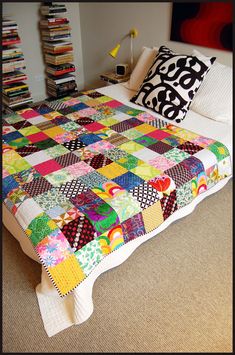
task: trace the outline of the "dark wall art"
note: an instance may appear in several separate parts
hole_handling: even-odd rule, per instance
[[[191,3],[173,3],[172,15],[171,34],[170,40],[177,41],[211,48],[232,51],[232,2],[195,2]]]

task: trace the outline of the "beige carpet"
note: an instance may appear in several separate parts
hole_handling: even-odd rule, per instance
[[[40,281],[40,266],[24,255],[16,241],[5,229],[3,239],[3,352],[75,352],[79,353],[96,352],[232,352],[232,260],[232,185],[231,181],[222,190],[202,201],[192,214],[173,224],[158,236],[140,246],[124,264],[102,275],[96,282],[94,288],[94,301],[95,309],[91,318],[81,326],[73,326],[49,339],[45,333],[40,315],[34,288]]]

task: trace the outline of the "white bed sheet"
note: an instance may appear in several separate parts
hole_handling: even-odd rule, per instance
[[[80,324],[87,320],[93,312],[92,290],[95,280],[104,272],[123,263],[139,245],[156,235],[166,228],[173,222],[191,213],[200,201],[224,187],[231,177],[228,177],[197,197],[188,205],[178,210],[165,221],[154,231],[132,241],[126,244],[119,249],[105,257],[90,275],[70,294],[63,298],[60,297],[57,291],[51,282],[43,266],[42,273],[41,282],[36,288],[36,292],[43,322],[47,335],[52,336],[74,324]],[[225,144],[229,150],[232,157],[232,126],[224,123],[217,122],[202,116],[192,111],[189,111],[184,121],[177,125],[190,130],[194,132],[217,140]],[[13,216],[3,204],[3,222],[6,227],[19,242],[24,253],[38,262],[39,261],[33,249],[31,242],[21,228],[14,216]],[[130,98],[134,95],[134,91],[129,90],[122,83],[97,89],[97,91],[112,97],[120,101],[129,106],[141,109],[141,107],[130,102]],[[151,110],[143,109],[158,118],[164,119],[160,114],[154,114]]]

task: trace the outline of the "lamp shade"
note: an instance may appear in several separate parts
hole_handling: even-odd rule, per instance
[[[120,48],[120,44],[118,43],[109,53],[109,55],[113,57],[114,58],[116,58],[119,50]]]

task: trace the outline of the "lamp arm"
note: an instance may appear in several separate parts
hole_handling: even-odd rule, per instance
[[[131,53],[131,60],[130,67],[132,73],[133,67],[133,36],[131,35],[130,45]]]

